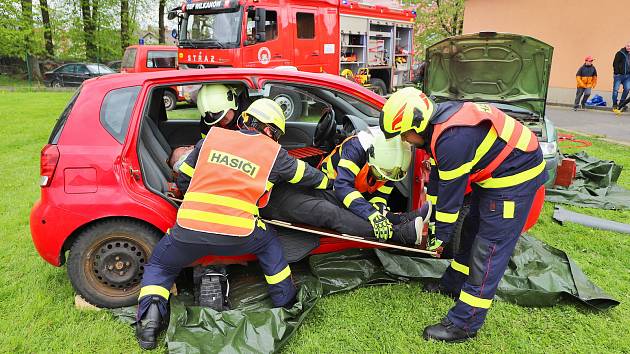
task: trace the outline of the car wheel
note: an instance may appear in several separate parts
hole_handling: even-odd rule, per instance
[[[67,268],[68,275],[76,292],[89,302],[99,307],[114,308],[128,306],[136,304],[144,268],[151,254],[161,235],[158,231],[147,225],[137,221],[125,220],[109,220],[88,227],[79,234],[76,241],[71,248]]]
[[[61,82],[57,80],[53,80],[50,84],[50,87],[55,88],[61,88],[62,86]]]
[[[171,91],[165,91],[163,97],[165,108],[168,111],[173,110],[175,107],[177,102],[177,98],[175,94]]]
[[[459,212],[458,218],[454,225],[454,231],[451,238],[449,242],[446,246],[442,255],[442,258],[446,258],[448,259],[453,258],[454,255],[460,252],[461,248],[461,238],[463,230],[465,218],[466,218],[470,211],[470,204],[465,203],[462,207]]]
[[[282,109],[287,120],[293,120],[298,118],[302,113],[302,103],[300,95],[297,93],[286,90],[279,89],[275,89],[271,91],[270,96]]]
[[[382,79],[376,78],[371,78],[369,81],[372,91],[379,95],[384,96],[387,94],[387,87],[385,83]]]

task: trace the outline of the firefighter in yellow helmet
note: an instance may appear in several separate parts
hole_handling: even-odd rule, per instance
[[[262,210],[262,214],[267,218],[303,223],[348,234],[402,244],[424,246],[422,234],[425,218],[429,213],[429,204],[424,210],[401,213],[388,212],[387,202],[396,182],[404,179],[410,164],[411,155],[410,147],[399,140],[386,141],[376,126],[370,131],[363,131],[349,138],[336,148],[323,162],[321,168],[334,185],[334,190],[310,190],[287,185],[280,185],[275,188],[268,207]]]
[[[155,348],[158,335],[167,323],[169,290],[181,269],[206,255],[233,256],[252,253],[257,256],[267,282],[273,306],[289,308],[294,304],[296,292],[291,276],[291,272],[275,230],[260,220],[259,209],[265,205],[270,188],[274,183],[287,182],[310,188],[326,188],[329,180],[322,172],[291,157],[276,141],[285,131],[284,115],[279,106],[271,100],[263,98],[252,103],[243,115],[245,129],[237,131],[214,128],[210,130],[206,138],[198,143],[185,161],[192,179],[185,174],[180,174],[177,180],[178,186],[185,194],[177,215],[176,223],[157,244],[144,270],[136,320],[136,336],[141,347],[145,349]]]
[[[425,339],[434,339],[449,342],[458,342],[474,337],[483,324],[501,278],[527,219],[535,196],[540,191],[547,178],[543,156],[536,137],[529,129],[492,105],[484,103],[449,101],[437,103],[415,88],[405,88],[394,93],[385,103],[379,125],[387,138],[398,137],[430,153],[432,165],[427,197],[435,206],[435,237],[430,240],[428,249],[440,252],[453,233],[467,189],[472,189],[470,211],[464,222],[460,250],[438,284],[425,285],[425,291],[445,293],[458,299],[455,305],[441,322],[425,328],[423,335]]]

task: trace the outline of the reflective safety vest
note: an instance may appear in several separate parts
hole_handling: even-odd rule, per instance
[[[492,124],[491,133],[496,135],[496,138],[503,140],[506,144],[503,150],[483,169],[478,171],[474,171],[470,174],[469,183],[481,182],[491,177],[492,172],[496,170],[500,165],[515,148],[525,152],[531,152],[537,150],[539,146],[537,138],[529,129],[513,118],[491,105],[487,104],[466,102],[459,111],[441,123],[435,124],[431,141],[431,152],[438,165],[440,164],[436,157],[435,148],[437,142],[442,133],[449,128],[457,126],[476,126],[483,122],[488,121]],[[482,156],[476,156],[478,162]]]
[[[370,166],[366,163],[359,169],[355,171],[353,168],[349,168],[355,175],[354,188],[361,193],[367,193],[371,194],[375,193],[377,189],[385,185],[386,181],[376,179],[370,171]],[[337,175],[337,168],[341,158],[341,154],[344,144],[355,136],[351,136],[335,147],[335,148],[321,163],[320,168],[329,179],[332,180],[336,179]]]
[[[279,144],[266,136],[259,134],[246,134],[242,132],[217,128],[213,128],[209,132],[201,148],[195,168],[196,169],[177,215],[177,224],[184,228],[197,231],[242,237],[250,235],[255,227],[259,210],[259,200],[265,195],[268,178],[280,148]]]

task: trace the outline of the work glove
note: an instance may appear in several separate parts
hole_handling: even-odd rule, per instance
[[[386,216],[389,211],[389,209],[386,204],[380,203],[375,203],[371,205],[373,205],[375,209],[377,209],[382,215]]]
[[[443,241],[439,240],[437,237],[433,236],[432,238],[431,236],[427,244],[427,250],[432,252],[436,252],[438,259],[441,255],[443,250]]]
[[[379,211],[372,213],[368,218],[374,230],[374,234],[376,238],[380,240],[385,241],[391,238],[393,234],[393,227],[390,221],[383,215]]]

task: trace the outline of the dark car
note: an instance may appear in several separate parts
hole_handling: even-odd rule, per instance
[[[52,87],[77,86],[81,85],[82,82],[88,79],[108,74],[112,74],[116,72],[104,64],[90,63],[72,63],[70,64],[66,64],[44,74],[44,81],[45,85]]]

